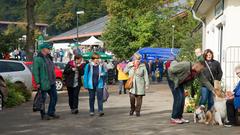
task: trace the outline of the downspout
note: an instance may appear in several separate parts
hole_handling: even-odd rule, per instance
[[[205,38],[206,32],[205,34],[206,25],[203,20],[202,20],[198,17],[196,15],[195,11],[192,9],[191,9],[193,16],[194,19],[202,23],[202,50],[206,49],[205,48],[205,39],[206,37]]]

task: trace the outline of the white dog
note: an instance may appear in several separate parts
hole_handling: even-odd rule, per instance
[[[216,123],[222,126],[223,124],[223,122],[227,122],[227,115],[226,104],[226,100],[224,96],[218,97],[217,95],[214,99],[214,111],[215,109],[214,114],[214,118]]]
[[[213,113],[211,114],[207,114],[209,115],[207,116],[212,115],[212,120],[210,120],[206,121],[206,124],[212,123],[213,124],[219,124],[221,127],[223,124],[223,123],[228,121],[227,118],[226,101],[225,94],[219,90],[216,89],[214,92],[215,97],[214,98],[214,105],[211,111],[208,111],[208,113]]]
[[[204,123],[206,119],[205,111],[205,107],[206,106],[202,105],[200,106],[195,110],[194,115],[194,123],[200,122],[198,123]]]

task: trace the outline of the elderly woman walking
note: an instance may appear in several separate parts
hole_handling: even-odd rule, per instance
[[[94,116],[95,114],[94,112],[95,96],[97,93],[98,108],[98,112],[100,117],[104,115],[103,108],[103,96],[104,80],[105,75],[106,77],[106,72],[103,66],[104,65],[101,65],[99,60],[100,58],[100,56],[96,53],[95,53],[92,55],[92,59],[90,63],[85,66],[84,73],[84,86],[89,92],[89,100],[90,112],[90,116]]]
[[[125,68],[125,72],[129,74],[129,77],[133,77],[132,86],[132,87],[129,92],[130,94],[130,104],[131,106],[130,115],[131,117],[134,113],[135,111],[137,118],[138,116],[139,118],[141,109],[143,96],[145,96],[145,89],[148,89],[149,87],[149,80],[148,73],[146,67],[144,63],[140,63],[141,55],[137,53],[135,54],[134,55],[133,62],[128,63],[127,67]]]
[[[78,109],[79,99],[79,92],[82,85],[82,81],[81,77],[83,76],[84,68],[84,64],[82,62],[82,56],[80,55],[75,55],[74,58],[74,60],[69,61],[65,68],[63,73],[65,81],[65,85],[66,83],[69,99],[69,104],[71,111],[72,114],[76,114],[80,111]]]

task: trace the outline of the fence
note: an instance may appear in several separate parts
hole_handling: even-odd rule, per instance
[[[226,90],[233,90],[237,83],[238,83],[239,79],[236,75],[235,72],[235,67],[240,64],[240,46],[231,46],[227,48],[225,52],[225,56],[224,63],[225,61],[224,78],[225,79],[224,83]]]

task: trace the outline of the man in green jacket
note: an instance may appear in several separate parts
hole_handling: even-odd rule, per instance
[[[176,124],[189,123],[189,121],[184,119],[183,118],[183,114],[185,102],[184,86],[190,82],[197,78],[207,87],[210,89],[208,90],[214,91],[214,87],[211,84],[205,77],[202,72],[205,66],[205,62],[203,61],[199,61],[193,64],[190,62],[178,62],[180,63],[173,61],[175,62],[172,62],[170,67],[168,70],[169,79],[170,79],[168,83],[173,95],[174,100],[172,112],[171,121],[172,124]]]
[[[41,111],[40,112],[42,120],[45,120],[56,119],[60,117],[55,113],[55,109],[57,101],[57,97],[56,84],[56,78],[54,70],[54,64],[50,55],[50,50],[52,47],[51,45],[47,43],[44,43],[39,46],[39,50],[38,55],[34,57],[33,66],[33,75],[37,85],[38,90],[41,90],[42,92],[42,96],[44,104],[43,110]],[[47,114],[45,112],[45,104],[46,96],[47,92],[50,98],[50,101]]]

